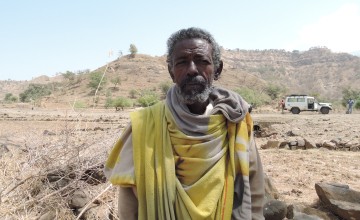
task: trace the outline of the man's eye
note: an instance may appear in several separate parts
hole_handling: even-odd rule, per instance
[[[179,61],[175,62],[175,65],[181,65],[186,63],[186,61],[182,60],[183,61]]]
[[[209,60],[203,59],[201,60],[198,61],[198,62],[204,65],[206,65],[210,64]]]

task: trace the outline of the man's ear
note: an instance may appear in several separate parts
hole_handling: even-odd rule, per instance
[[[175,83],[174,79],[174,75],[172,71],[172,67],[168,64],[168,71],[174,83]]]
[[[221,59],[218,67],[215,72],[214,76],[214,80],[218,80],[222,72],[223,68],[223,62]]]

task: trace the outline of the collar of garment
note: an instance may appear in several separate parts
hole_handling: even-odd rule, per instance
[[[189,135],[202,135],[207,132],[207,127],[209,123],[210,117],[208,116],[219,114],[223,115],[228,121],[235,123],[239,123],[245,116],[248,111],[249,104],[238,94],[229,90],[214,86],[210,95],[210,102],[206,109],[205,113],[201,115],[194,114],[190,112],[186,104],[182,103],[178,97],[179,95],[176,88],[176,85],[175,85],[169,89],[166,99],[166,103],[178,127],[182,128],[182,132],[183,132]],[[195,128],[194,125],[198,125]]]

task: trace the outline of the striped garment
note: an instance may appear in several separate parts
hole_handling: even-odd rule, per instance
[[[238,95],[229,91],[215,87],[210,97],[214,106],[209,115],[195,115],[189,112],[185,104],[180,106],[174,86],[168,93],[166,102],[161,102],[151,107],[131,113],[131,125],[125,131],[114,147],[106,164],[105,172],[110,181],[114,184],[124,186],[136,186],[138,219],[263,219],[262,210],[264,195],[262,169],[253,138],[252,129],[253,125],[251,117],[247,110],[247,103]],[[120,210],[120,213],[128,211]]]

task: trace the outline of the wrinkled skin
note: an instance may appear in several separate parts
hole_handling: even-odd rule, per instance
[[[181,101],[185,103],[189,108],[190,111],[195,114],[203,114],[209,102],[209,95],[211,92],[212,85],[215,75],[217,77],[221,74],[223,65],[222,61],[216,70],[212,58],[212,47],[206,40],[200,39],[187,39],[178,42],[175,46],[172,58],[172,65],[168,65],[169,72],[179,92]]]

